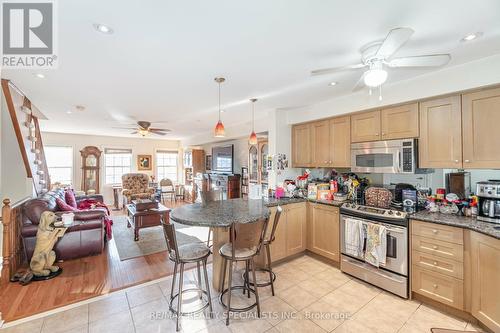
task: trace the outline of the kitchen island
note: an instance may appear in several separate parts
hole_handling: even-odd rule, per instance
[[[199,203],[191,204],[176,208],[172,211],[170,219],[180,224],[213,228],[213,286],[216,291],[222,291],[221,283],[223,274],[222,259],[219,254],[219,250],[224,244],[229,242],[229,229],[235,223],[252,223],[260,220],[269,218],[270,211],[264,200],[231,199],[227,200],[210,202],[205,204]]]

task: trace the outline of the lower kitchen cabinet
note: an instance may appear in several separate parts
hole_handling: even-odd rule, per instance
[[[500,290],[499,286],[500,278],[500,240],[475,232],[471,232],[471,292],[471,309],[472,315],[494,332],[500,332]]]
[[[283,207],[285,211],[286,219],[286,252],[287,256],[293,255],[302,252],[306,250],[306,239],[307,241],[306,233],[307,219],[306,202],[300,203],[287,205]]]
[[[310,211],[307,232],[308,243],[307,250],[335,261],[340,261],[339,230],[339,225],[340,221],[339,214],[339,208],[320,204],[310,204]]]

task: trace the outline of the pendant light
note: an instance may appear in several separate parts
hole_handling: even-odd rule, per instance
[[[214,137],[216,137],[220,138],[225,137],[225,129],[223,124],[221,120],[221,83],[225,82],[225,78],[221,77],[217,77],[219,78],[215,78],[215,82],[219,83],[218,84],[218,122],[216,125],[214,132]]]
[[[249,100],[252,102],[252,130],[251,134],[249,138],[249,144],[251,145],[255,145],[258,143],[257,136],[254,130],[254,105],[257,100],[257,99],[254,98]]]

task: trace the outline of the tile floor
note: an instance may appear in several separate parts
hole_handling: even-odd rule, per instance
[[[416,301],[407,301],[344,274],[337,269],[309,256],[303,256],[274,268],[278,278],[275,284],[276,296],[271,296],[270,288],[259,288],[263,318],[257,318],[254,311],[248,312],[239,317],[231,318],[230,326],[225,326],[223,309],[218,300],[218,295],[212,292],[215,317],[211,319],[203,314],[197,317],[182,317],[182,332],[249,332],[256,333],[321,332],[350,333],[374,332],[429,333],[432,326],[460,330],[479,331],[479,329],[464,321],[442,313]],[[159,282],[114,293],[103,299],[62,312],[5,329],[1,333],[25,332],[52,333],[75,332],[117,332],[121,333],[136,332],[175,332],[175,318],[170,315],[168,302],[172,277],[168,277]],[[231,303],[236,306],[241,306],[253,300],[235,291]],[[193,284],[195,275],[189,270],[185,279],[187,285]],[[241,274],[235,274],[236,283],[241,282]],[[191,302],[194,297],[187,296],[187,300]]]

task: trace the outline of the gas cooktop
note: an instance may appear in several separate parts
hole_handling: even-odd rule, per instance
[[[341,210],[346,213],[351,213],[349,212],[356,213],[359,217],[359,215],[369,217],[375,217],[386,218],[396,220],[404,220],[408,218],[408,213],[403,211],[391,208],[382,208],[363,205],[359,205],[354,203],[345,203],[341,205]]]

